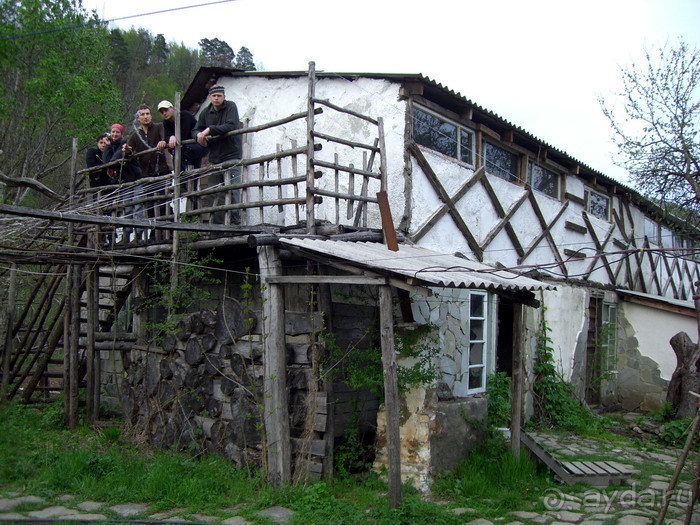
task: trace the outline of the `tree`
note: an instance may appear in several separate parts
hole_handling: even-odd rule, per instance
[[[170,51],[163,34],[157,34],[153,41],[152,55],[151,59],[151,63],[156,66],[160,72],[164,66],[167,60]]]
[[[211,39],[204,38],[199,41],[199,45],[201,50],[201,57],[202,65],[206,66],[225,67],[232,67],[232,64],[235,57],[235,54],[229,44],[217,38]]]
[[[64,193],[69,178],[68,165],[71,153],[71,139],[77,136],[81,145],[93,144],[95,135],[106,128],[115,115],[119,102],[119,94],[113,83],[113,76],[108,59],[110,36],[106,29],[72,0],[22,0],[11,2],[4,1],[0,10],[0,147],[0,172],[16,180],[24,177],[40,180],[54,187],[58,193]],[[20,203],[29,192],[26,187],[0,185],[0,201]]]
[[[616,144],[623,160],[619,164],[628,170],[633,181],[641,192],[675,214],[683,213],[687,217],[698,217],[700,204],[700,52],[681,40],[676,47],[664,46],[654,53],[646,52],[644,64],[621,68],[623,90],[618,96],[618,105],[600,98],[601,105],[614,130]]]
[[[252,54],[248,48],[244,46],[242,46],[237,53],[234,65],[235,68],[247,71],[255,71],[256,69]]]
[[[197,72],[200,65],[200,58],[198,50],[189,48],[182,43],[178,44],[170,42],[170,53],[166,65],[166,70],[168,74],[174,81],[179,91],[182,92],[187,88]]]

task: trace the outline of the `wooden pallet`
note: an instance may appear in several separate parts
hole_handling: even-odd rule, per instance
[[[594,486],[603,487],[613,484],[618,484],[630,477],[634,470],[631,466],[611,461],[582,461],[562,462],[556,459],[539,444],[530,434],[521,431],[521,443],[531,451],[553,471],[565,484],[572,485],[580,482]]]

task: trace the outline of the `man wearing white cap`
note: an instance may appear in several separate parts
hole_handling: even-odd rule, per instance
[[[171,148],[171,150],[175,148],[177,144],[175,133],[176,117],[179,113],[170,101],[162,100],[158,105],[158,112],[162,115],[166,141],[157,145],[159,149]],[[185,171],[188,165],[196,169],[201,168],[201,160],[207,153],[207,149],[196,143],[182,145],[181,151],[181,171]],[[180,134],[181,140],[186,140],[190,138],[197,122],[195,117],[191,112],[184,110],[180,110],[179,114],[181,130]]]

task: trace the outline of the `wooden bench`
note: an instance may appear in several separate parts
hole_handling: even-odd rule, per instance
[[[521,431],[521,443],[531,451],[553,471],[564,483],[571,485],[581,482],[594,486],[603,487],[613,484],[619,484],[624,480],[630,477],[635,471],[632,466],[612,461],[580,461],[562,462],[556,459],[538,443],[530,434]]]

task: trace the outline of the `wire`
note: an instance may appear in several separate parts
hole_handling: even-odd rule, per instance
[[[46,34],[67,30],[106,24],[123,20],[143,17],[177,11],[225,3],[235,2],[239,0],[216,0],[216,1],[200,4],[196,4],[154,11],[145,13],[114,18],[107,20],[91,20],[80,23],[48,28],[41,30],[25,33],[9,35],[0,37],[0,41],[13,40]]]

